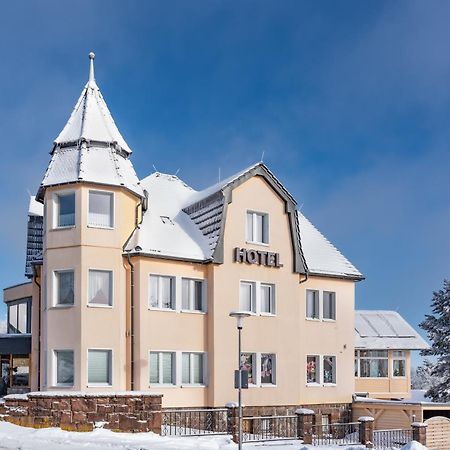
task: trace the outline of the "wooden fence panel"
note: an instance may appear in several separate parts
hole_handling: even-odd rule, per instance
[[[429,419],[424,422],[427,424],[427,448],[430,450],[450,450],[450,419],[443,417],[437,416]]]

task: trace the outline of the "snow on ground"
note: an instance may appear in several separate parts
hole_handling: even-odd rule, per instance
[[[61,450],[65,449],[76,450],[159,450],[237,450],[237,445],[231,441],[231,436],[175,437],[162,437],[153,433],[117,433],[103,429],[97,429],[91,432],[80,433],[64,431],[58,428],[35,429],[17,426],[9,423],[0,421],[0,450]],[[348,450],[364,450],[364,446],[306,446],[297,441],[280,441],[273,442],[245,444],[244,450],[327,450],[331,449]],[[423,446],[416,442],[412,442],[400,450],[428,450]]]

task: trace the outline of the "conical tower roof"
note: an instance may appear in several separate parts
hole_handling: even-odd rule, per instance
[[[52,157],[37,195],[37,200],[42,200],[46,187],[77,182],[85,182],[124,187],[140,197],[144,196],[139,180],[129,159],[131,151],[118,129],[95,81],[94,72],[94,53],[89,53],[90,62],[89,79],[68,121],[55,141],[51,153]]]
[[[94,73],[94,60],[95,56],[93,52],[89,53],[90,63],[89,79],[82,92],[68,121],[61,132],[55,140],[55,145],[69,144],[83,139],[87,141],[116,144],[129,155],[131,150],[119,131],[96,83]]]

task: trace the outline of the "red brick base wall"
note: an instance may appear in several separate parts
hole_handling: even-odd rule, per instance
[[[161,434],[161,407],[162,395],[158,394],[134,393],[110,394],[86,394],[80,393],[54,394],[42,392],[16,396],[12,395],[6,397],[4,403],[0,405],[0,419],[19,425],[37,428],[58,427],[70,431],[91,431],[96,425],[116,431],[129,432],[142,432],[151,431]]]

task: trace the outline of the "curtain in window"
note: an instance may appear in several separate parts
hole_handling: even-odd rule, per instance
[[[328,319],[335,319],[335,293],[333,292],[323,292],[323,318]]]
[[[71,193],[66,195],[58,195],[58,226],[71,226],[75,225],[75,193]]]
[[[89,224],[94,226],[105,227],[113,227],[113,194],[109,193],[90,191],[89,194]]]
[[[261,354],[261,383],[266,384],[273,384],[274,382],[274,355],[272,354]]]
[[[307,365],[306,369],[307,375],[307,383],[319,383],[319,357],[317,356],[307,356]]]
[[[272,306],[272,286],[268,285],[261,285],[261,312],[266,313],[273,313]]]
[[[198,280],[186,279],[182,279],[182,309],[189,310],[202,311],[202,282]]]
[[[183,353],[182,356],[182,383],[185,384],[189,384],[190,382],[190,354],[188,353]]]
[[[165,308],[172,309],[172,278],[168,277],[160,277],[161,291],[161,304],[162,308]]]
[[[151,384],[155,384],[159,383],[159,354],[151,351],[150,356],[150,382]]]
[[[150,306],[153,307],[157,308],[158,306],[158,279],[159,277],[151,275],[150,278]]]
[[[74,355],[73,351],[57,351],[56,354],[57,365],[56,369],[57,373],[56,375],[57,379],[56,380],[57,384],[73,384],[74,380]]]
[[[193,383],[196,384],[203,384],[203,355],[194,353],[192,356],[193,362],[192,360],[193,368]]]
[[[324,356],[323,359],[323,382],[326,383],[334,383],[336,382],[335,375],[335,357],[333,356]]]
[[[18,332],[21,333],[27,333],[27,309],[28,311],[27,303],[19,303],[18,306]]]
[[[316,291],[308,290],[307,293],[307,300],[306,298],[307,303],[306,308],[307,306],[307,317],[310,318],[319,318],[318,308],[319,306],[318,296],[318,292]]]
[[[255,382],[254,378],[253,377],[253,354],[251,353],[242,353],[241,356],[241,370],[246,370],[248,373],[248,383],[250,384],[254,384]]]
[[[254,220],[256,220],[256,234],[254,238],[256,239],[253,239],[257,242],[264,242],[263,239],[263,216],[259,214],[255,214],[254,216]]]
[[[203,291],[203,284],[201,281],[195,280],[193,281],[194,285],[194,304],[193,306],[194,310],[198,311],[202,311],[203,307],[202,303]]]
[[[252,311],[252,303],[253,285],[250,283],[246,283],[242,282],[240,285],[240,309],[243,311]]]
[[[162,383],[167,384],[173,384],[173,353],[166,352],[162,352],[164,353],[161,353],[162,365]]]
[[[57,303],[60,304],[65,304],[65,305],[74,303],[74,271],[67,271],[63,272],[57,272],[58,290],[58,294]]]
[[[17,318],[18,312],[18,305],[16,304],[8,307],[9,309],[9,332],[12,333],[18,333],[18,316]]]
[[[247,241],[254,241],[253,234],[253,213],[247,212],[247,221],[246,226],[247,224],[246,237]]]
[[[111,352],[107,350],[88,350],[88,383],[94,383],[111,384]]]
[[[94,270],[89,270],[89,303],[99,304],[104,305],[112,305],[112,272],[108,271]]]

